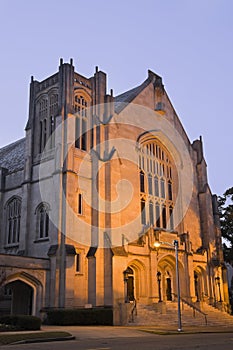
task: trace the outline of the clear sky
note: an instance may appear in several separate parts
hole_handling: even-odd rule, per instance
[[[24,136],[24,129],[28,114],[28,92],[31,74],[38,80],[42,80],[58,70],[60,56],[66,61],[73,57],[76,71],[88,77],[94,73],[96,65],[108,74],[108,89],[113,88],[115,95],[136,86],[146,79],[148,68],[162,76],[168,94],[186,130],[191,141],[202,135],[204,142],[205,156],[208,166],[209,182],[213,193],[221,194],[229,187],[233,186],[233,162],[232,158],[233,142],[232,132],[233,122],[232,104],[233,100],[233,0],[116,0],[68,0],[64,1],[54,0],[0,0],[0,85],[1,109],[0,148]]]

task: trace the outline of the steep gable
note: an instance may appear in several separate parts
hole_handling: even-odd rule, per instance
[[[5,168],[9,170],[7,171],[13,172],[22,169],[24,166],[24,160],[25,142],[25,138],[23,138],[15,142],[0,149],[0,167],[4,167]]]

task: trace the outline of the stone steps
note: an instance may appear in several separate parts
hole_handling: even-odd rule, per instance
[[[129,325],[142,325],[169,326],[173,326],[177,324],[177,302],[170,302],[166,304],[154,305],[147,305],[137,304],[137,314],[134,318],[134,322],[129,322]],[[233,326],[233,316],[232,316],[225,312],[223,312],[209,305],[205,304],[202,307],[202,311],[207,314],[207,326],[219,326],[224,327]],[[194,317],[192,308],[185,304],[183,304],[181,308],[182,325],[191,326],[204,326],[206,325],[204,316],[196,311]]]

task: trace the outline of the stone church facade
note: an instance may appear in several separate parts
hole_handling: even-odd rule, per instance
[[[25,138],[8,145],[0,150],[0,309],[4,312],[40,315],[44,309],[57,308],[96,307],[100,306],[113,307],[115,324],[124,324],[130,304],[136,301],[143,305],[173,302],[177,299],[176,268],[174,242],[178,242],[178,265],[181,297],[192,303],[219,304],[226,310],[229,303],[225,271],[221,246],[221,236],[216,197],[209,188],[201,138],[191,143],[166,93],[161,77],[150,71],[146,80],[140,85],[116,97],[106,91],[106,74],[96,68],[95,74],[89,79],[75,72],[72,60],[65,64],[61,58],[58,72],[41,82],[31,79],[30,90],[29,112]]]

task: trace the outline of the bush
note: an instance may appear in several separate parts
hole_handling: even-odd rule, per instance
[[[62,326],[75,325],[113,325],[113,312],[112,308],[99,308],[83,309],[64,309],[48,310],[46,320],[45,318],[45,323],[49,325],[58,325]]]
[[[37,317],[28,315],[8,315],[6,316],[0,316],[0,324],[1,324],[13,327],[12,328],[12,329],[19,330],[40,330],[41,323],[41,319]]]

